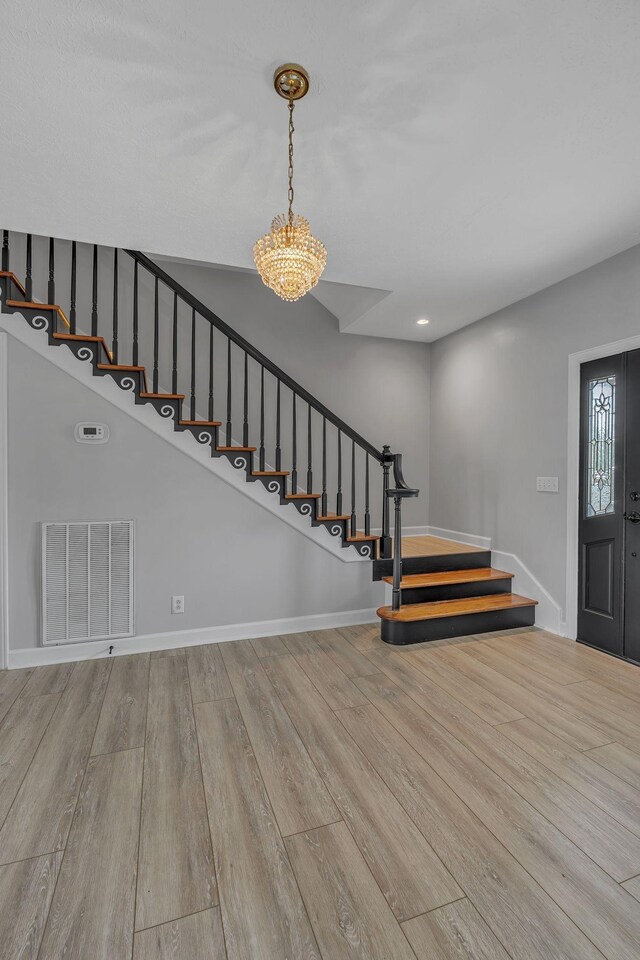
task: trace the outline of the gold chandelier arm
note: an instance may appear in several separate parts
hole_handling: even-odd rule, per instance
[[[292,96],[289,97],[289,121],[288,144],[288,155],[289,159],[288,170],[288,199],[289,203],[288,210],[288,221],[291,225],[293,221],[293,209],[292,211],[294,197],[293,178],[293,135],[295,130],[293,120],[294,100]]]

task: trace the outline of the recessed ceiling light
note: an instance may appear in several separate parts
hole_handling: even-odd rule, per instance
[[[426,318],[422,318],[417,320],[417,324],[420,325],[424,325],[429,324],[430,320]]]

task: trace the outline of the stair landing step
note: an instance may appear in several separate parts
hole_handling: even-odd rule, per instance
[[[492,595],[453,600],[408,604],[395,611],[389,606],[382,607],[377,610],[378,617],[386,620],[398,622],[411,622],[497,611],[537,605],[538,601],[514,594],[496,594]]]
[[[413,588],[439,586],[508,579],[512,579],[515,574],[492,568],[478,568],[452,571],[416,574],[411,574],[402,578],[401,588]],[[383,578],[384,582],[392,584],[394,579],[391,575]]]

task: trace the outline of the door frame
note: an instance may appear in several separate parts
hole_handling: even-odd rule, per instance
[[[579,484],[581,395],[580,378],[580,368],[583,363],[634,350],[640,348],[640,335],[627,338],[590,348],[568,355],[568,428],[567,451],[567,532],[565,636],[576,641],[579,596],[578,569],[579,534]]]

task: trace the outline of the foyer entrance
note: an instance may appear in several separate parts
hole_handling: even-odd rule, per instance
[[[640,349],[581,364],[581,381],[579,523],[579,574],[577,640],[640,663]]]

